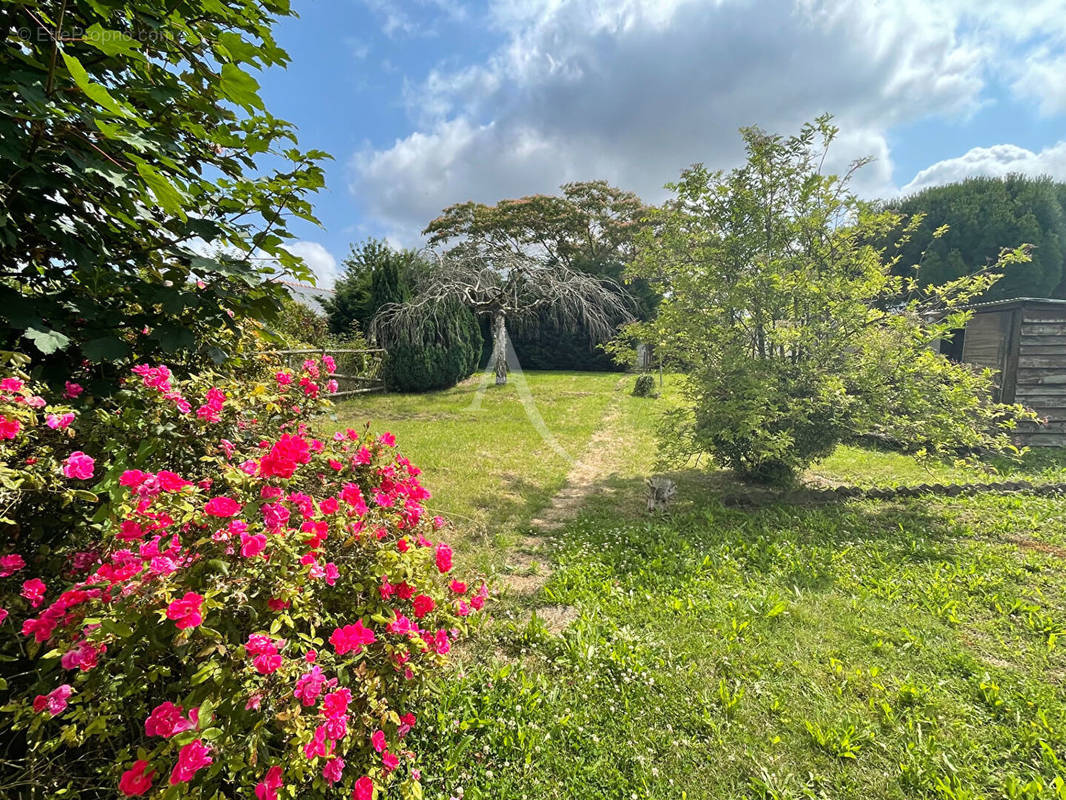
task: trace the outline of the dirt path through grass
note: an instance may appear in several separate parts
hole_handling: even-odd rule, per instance
[[[627,378],[621,378],[617,385],[599,425],[588,442],[581,455],[571,466],[565,484],[530,522],[531,533],[522,537],[508,561],[514,572],[506,578],[505,583],[510,592],[521,595],[532,595],[544,585],[551,573],[549,566],[544,563],[545,535],[554,532],[576,517],[584,504],[594,491],[611,492],[615,490],[602,486],[603,480],[621,467],[624,451],[621,445],[624,433],[621,409],[622,390]]]

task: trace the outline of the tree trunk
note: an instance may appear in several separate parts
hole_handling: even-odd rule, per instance
[[[493,348],[491,362],[495,371],[495,385],[505,385],[507,381],[507,334],[505,313],[498,312],[494,315],[492,328],[493,342]]]

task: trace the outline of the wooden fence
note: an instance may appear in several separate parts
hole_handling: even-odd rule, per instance
[[[386,351],[378,348],[362,349],[329,348],[325,349],[290,349],[272,351],[290,369],[299,370],[306,359],[316,357],[320,360],[325,356],[331,356],[336,363],[336,371],[331,377],[338,382],[338,390],[329,396],[335,398],[373,392],[384,391],[384,385],[381,372],[383,357]]]

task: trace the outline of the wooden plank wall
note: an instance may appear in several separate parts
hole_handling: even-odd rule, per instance
[[[1018,442],[1031,446],[1066,446],[1066,308],[1028,305],[1021,309],[1020,333],[1017,362],[1014,401],[1031,408],[1048,421],[1046,425],[1025,425],[1019,431]]]
[[[963,343],[962,361],[995,371],[996,393],[1000,394],[1002,377],[1006,369],[1011,315],[1010,311],[990,311],[976,314],[967,322]]]

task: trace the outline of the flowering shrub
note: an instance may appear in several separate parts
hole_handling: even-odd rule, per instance
[[[405,797],[421,797],[419,774],[404,737],[418,723],[413,702],[486,600],[486,587],[452,577],[452,550],[438,538],[444,520],[427,517],[418,469],[398,452],[392,435],[350,430],[317,439],[307,419],[320,410],[332,363],[309,360],[298,374],[280,370],[268,383],[211,385],[208,377],[179,381],[164,366],[138,365],[119,396],[83,415],[70,408],[45,404],[22,376],[8,376],[0,386],[0,456],[6,505],[29,509],[42,493],[75,510],[77,532],[66,539],[21,537],[17,524],[0,548],[0,643],[18,667],[5,670],[7,728],[18,733],[36,786],[72,787],[76,796],[319,797],[382,798],[392,787]],[[98,448],[118,440],[114,431],[141,431],[143,440],[123,451]],[[45,777],[39,763],[59,756],[70,759]]]

